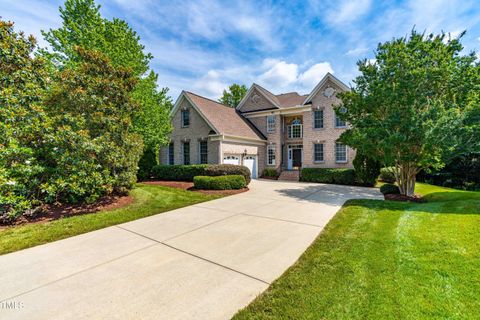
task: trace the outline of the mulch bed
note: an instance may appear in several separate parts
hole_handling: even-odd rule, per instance
[[[385,200],[400,201],[406,202],[411,201],[409,202],[423,203],[427,201],[419,195],[415,195],[410,197],[405,195],[397,194],[388,194],[384,195]]]
[[[177,188],[190,191],[199,192],[204,194],[215,195],[220,195],[225,196],[237,194],[245,192],[249,190],[249,188],[245,188],[236,190],[209,190],[195,189],[193,182],[177,181],[147,181],[143,184],[159,185],[167,187]]]
[[[19,225],[39,223],[43,223],[62,218],[93,213],[95,213],[104,210],[110,210],[120,208],[128,205],[133,202],[133,197],[127,195],[123,196],[109,196],[101,198],[97,202],[90,204],[80,204],[76,205],[68,204],[46,205],[40,208],[36,214],[32,216],[22,216],[13,223],[11,224],[4,224],[0,223],[0,229],[6,227],[14,225]]]

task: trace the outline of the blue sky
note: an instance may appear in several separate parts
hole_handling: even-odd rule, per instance
[[[466,51],[480,50],[480,6],[477,0],[444,0],[374,1],[370,0],[300,1],[226,1],[204,0],[170,1],[96,0],[102,5],[101,14],[108,18],[117,17],[125,20],[139,33],[146,48],[154,57],[151,66],[159,75],[159,86],[168,86],[174,100],[183,89],[195,92],[214,99],[218,98],[225,87],[234,82],[250,85],[255,81],[277,94],[296,90],[302,94],[310,92],[326,72],[331,72],[348,85],[357,74],[356,62],[363,58],[372,59],[378,43],[408,34],[414,25],[417,30],[437,33],[443,31],[455,36],[464,30],[468,30],[462,41]],[[16,22],[16,28],[38,37],[40,45],[45,45],[39,30],[59,27],[61,23],[57,9],[64,1],[0,0],[0,17]]]

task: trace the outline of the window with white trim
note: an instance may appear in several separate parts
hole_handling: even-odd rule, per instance
[[[346,122],[342,120],[335,114],[335,127],[338,128],[345,128],[346,126]],[[347,111],[346,108],[342,107],[341,109],[340,107],[340,112],[345,113]]]
[[[206,141],[200,141],[199,144],[199,152],[200,164],[207,164],[208,162],[208,142]]]
[[[275,150],[275,144],[271,144],[267,146],[267,164],[270,165],[275,165],[276,161]]]
[[[182,127],[188,127],[190,123],[190,113],[188,109],[183,109],[181,112]]]
[[[314,110],[313,114],[314,122],[313,124],[315,129],[319,129],[324,127],[324,114],[323,109],[317,109],[319,110]]]
[[[275,128],[276,122],[275,115],[268,115],[267,118],[267,132],[269,133],[271,133],[275,132]]]
[[[315,143],[314,146],[314,162],[324,162],[324,144],[322,143]]]
[[[185,165],[189,165],[190,163],[190,142],[183,142],[183,164]]]
[[[336,143],[335,148],[335,158],[337,163],[346,163],[347,161],[347,146],[343,144],[339,143]]]
[[[174,165],[174,144],[172,141],[169,145],[168,150],[168,164],[170,165]]]

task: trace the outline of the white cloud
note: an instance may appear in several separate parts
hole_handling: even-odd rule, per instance
[[[277,61],[273,66],[258,77],[258,81],[263,85],[270,87],[280,88],[289,86],[289,85],[297,80],[298,72],[298,65],[294,63],[288,63],[284,61]],[[271,63],[271,61],[268,62]]]
[[[368,51],[369,49],[365,47],[356,47],[358,48],[351,49],[347,51],[346,55],[349,56],[358,56]]]
[[[194,83],[193,87],[199,94],[204,95],[208,97],[219,98],[222,94],[223,90],[230,84],[223,80],[221,75],[217,70],[209,70],[206,75],[202,77]]]
[[[298,78],[298,82],[302,87],[306,89],[310,88],[310,91],[328,72],[333,74],[334,72],[329,62],[322,62],[313,65],[307,70],[301,74],[300,74]]]
[[[331,25],[345,27],[345,24],[351,23],[355,21],[369,12],[371,5],[372,0],[343,0],[341,1],[330,1],[329,3],[325,3],[325,1],[315,2],[315,6],[319,12],[326,13],[325,17],[327,22]]]

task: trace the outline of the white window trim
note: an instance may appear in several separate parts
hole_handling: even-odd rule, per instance
[[[325,113],[324,108],[317,108],[312,111],[312,119],[313,121],[312,126],[313,130],[321,130],[325,128]],[[315,112],[317,111],[322,111],[322,126],[320,127],[315,127]]]
[[[337,142],[335,144],[334,154],[335,158],[335,162],[338,163],[348,163],[348,146],[345,145]],[[337,157],[337,144],[345,146],[345,160],[338,160]]]
[[[276,148],[275,144],[271,144],[267,146],[267,165],[271,166],[275,166],[276,164]],[[272,150],[273,150],[273,157],[272,162],[270,162],[269,151]]]
[[[267,133],[274,133],[276,130],[276,119],[275,115],[267,115],[267,120],[266,118],[267,124]],[[273,123],[271,127],[270,125],[269,118],[273,119]]]
[[[316,163],[325,163],[325,143],[323,142],[319,142],[317,143],[313,143],[313,162]],[[315,145],[323,145],[323,160],[316,160],[315,157]]]
[[[337,126],[337,114],[334,110],[334,126],[335,128],[339,128],[344,129],[342,128],[347,128],[347,123],[345,120],[345,124],[342,126]]]

